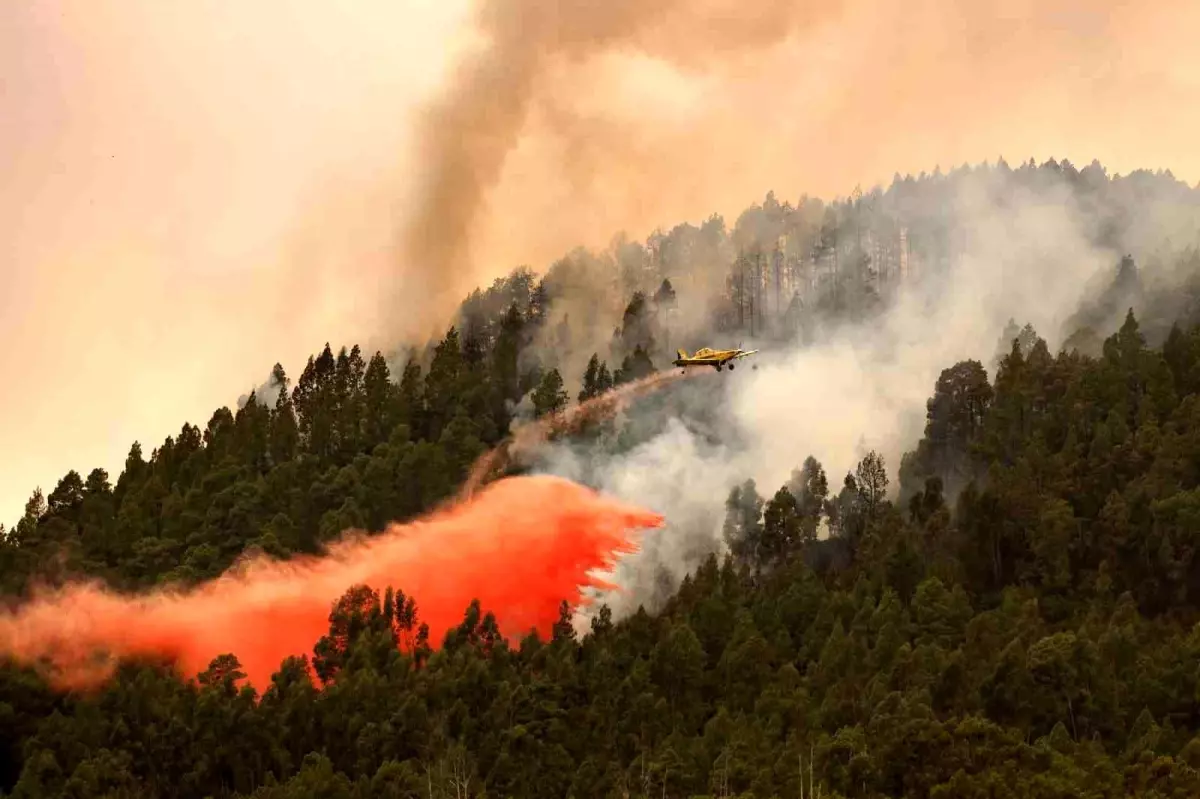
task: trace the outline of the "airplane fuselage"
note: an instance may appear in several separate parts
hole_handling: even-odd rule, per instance
[[[677,350],[678,357],[673,361],[673,365],[683,368],[698,366],[709,366],[721,372],[726,365],[733,370],[735,360],[753,354],[758,351],[745,351],[740,349],[714,350],[710,348],[702,348],[689,357],[684,350]]]

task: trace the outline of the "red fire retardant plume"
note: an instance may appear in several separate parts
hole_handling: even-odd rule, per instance
[[[199,675],[218,654],[234,653],[251,683],[261,692],[286,656],[307,654],[327,630],[331,605],[353,584],[366,584],[382,593],[390,585],[415,598],[419,620],[429,624],[431,643],[437,646],[448,629],[458,624],[473,597],[496,616],[501,631],[512,641],[534,628],[547,637],[563,600],[576,604],[582,601],[582,588],[605,585],[590,572],[610,570],[618,553],[636,550],[631,537],[640,529],[662,526],[661,515],[623,504],[570,481],[544,475],[500,480],[479,492],[471,501],[451,506],[410,524],[390,526],[382,535],[342,540],[325,555],[284,561],[257,559],[191,590],[158,591],[134,596],[116,594],[96,583],[78,584],[38,596],[12,611],[0,614],[0,653],[28,663],[38,663],[59,687],[80,688],[98,685],[111,675],[116,659],[142,656],[173,661],[184,675]]]

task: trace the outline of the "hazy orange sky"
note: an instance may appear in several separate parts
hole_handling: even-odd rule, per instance
[[[1199,59],[1189,53],[1200,10],[1185,0],[1138,4],[1101,0],[844,0],[807,4],[781,0],[663,0],[661,4],[597,3],[496,0],[487,4],[486,26],[510,37],[495,48],[471,32],[468,0],[122,2],[49,0],[0,6],[0,521],[12,524],[35,485],[49,492],[68,469],[108,468],[114,481],[134,439],[148,452],[187,421],[204,425],[214,409],[261,383],[278,360],[296,377],[306,356],[328,342],[381,346],[429,323],[423,288],[435,283],[447,297],[522,262],[539,268],[573,244],[604,244],[619,228],[641,237],[655,226],[737,212],[772,189],[784,200],[806,192],[829,197],[903,173],[993,159],[1098,158],[1113,171],[1163,167],[1192,182],[1200,177]],[[434,220],[426,239],[455,245],[437,256],[405,242],[410,219]],[[488,147],[458,152],[443,119],[472,125]],[[472,85],[451,69],[464,55],[485,66]],[[442,226],[438,202],[469,210]],[[442,173],[473,178],[437,192]],[[454,114],[429,117],[418,112],[429,100]],[[469,107],[496,86],[494,107]]]

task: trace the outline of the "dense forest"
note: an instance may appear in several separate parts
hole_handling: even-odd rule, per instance
[[[785,201],[771,192],[729,222],[716,213],[699,224],[683,223],[652,232],[643,242],[619,235],[603,250],[576,249],[551,264],[540,280],[527,268],[469,296],[459,315],[460,330],[482,329],[517,297],[531,291],[547,316],[528,353],[529,362],[559,369],[568,382],[580,382],[591,353],[618,365],[640,345],[657,363],[668,359],[678,346],[692,350],[731,335],[768,344],[817,341],[837,334],[838,325],[863,323],[884,311],[904,287],[916,284],[938,289],[967,256],[986,265],[996,248],[1013,246],[1014,220],[1023,214],[1056,231],[1046,269],[1055,269],[1080,258],[1085,248],[1112,255],[1112,265],[1128,254],[1131,268],[1116,285],[1079,286],[1082,305],[1063,330],[1042,330],[1055,345],[1074,333],[1078,344],[1095,356],[1103,336],[1120,326],[1126,308],[1133,306],[1151,343],[1160,344],[1173,322],[1200,322],[1200,187],[1190,187],[1165,171],[1111,175],[1096,161],[1080,169],[1067,160],[1009,165],[1001,158],[994,163],[895,177],[891,183],[827,202],[808,195]],[[999,235],[984,241],[980,229],[998,227]]]
[[[31,669],[9,662],[0,667],[0,785],[5,796],[670,797],[1176,797],[1200,795],[1200,585],[1194,537],[1200,515],[1200,331],[1188,288],[1196,284],[1194,239],[1160,246],[1137,203],[1185,214],[1197,194],[1163,174],[1112,178],[1062,163],[1013,169],[1005,181],[1072,186],[1071,202],[1091,204],[1094,235],[1133,251],[1079,307],[1056,349],[1030,327],[997,331],[1006,349],[947,366],[930,390],[924,435],[898,465],[870,452],[849,475],[827,474],[819,459],[798,451],[795,472],[783,486],[729,485],[724,542],[657,607],[619,618],[602,609],[581,637],[566,608],[550,639],[500,640],[491,610],[473,603],[443,642],[402,648],[420,623],[420,605],[404,602],[404,587],[347,586],[313,652],[285,661],[261,695],[240,683],[236,651],[216,658],[194,684],[155,664],[127,663],[98,694],[56,693]],[[525,415],[543,415],[664,366],[663,354],[698,331],[766,327],[795,346],[830,332],[829,319],[862,322],[889,302],[890,284],[920,270],[932,281],[957,234],[945,215],[924,215],[967,171],[911,179],[832,205],[767,203],[744,213],[730,235],[719,218],[600,255],[575,252],[539,278],[524,269],[469,297],[444,338],[403,358],[325,347],[293,382],[278,364],[267,387],[145,452],[135,443],[120,474],[68,472],[49,494],[35,490],[21,519],[0,540],[0,594],[18,598],[34,584],[92,575],[125,589],[214,578],[248,550],[280,557],[315,551],[348,527],[372,530],[415,516],[454,493],[469,465]],[[762,269],[764,241],[779,242],[779,270]],[[593,290],[615,305],[582,301]]]

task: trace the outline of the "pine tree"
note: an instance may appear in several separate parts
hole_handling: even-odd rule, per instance
[[[531,398],[535,409],[535,415],[539,417],[558,412],[564,409],[569,398],[563,387],[563,381],[557,369],[550,369],[543,377],[538,387],[533,393]]]

